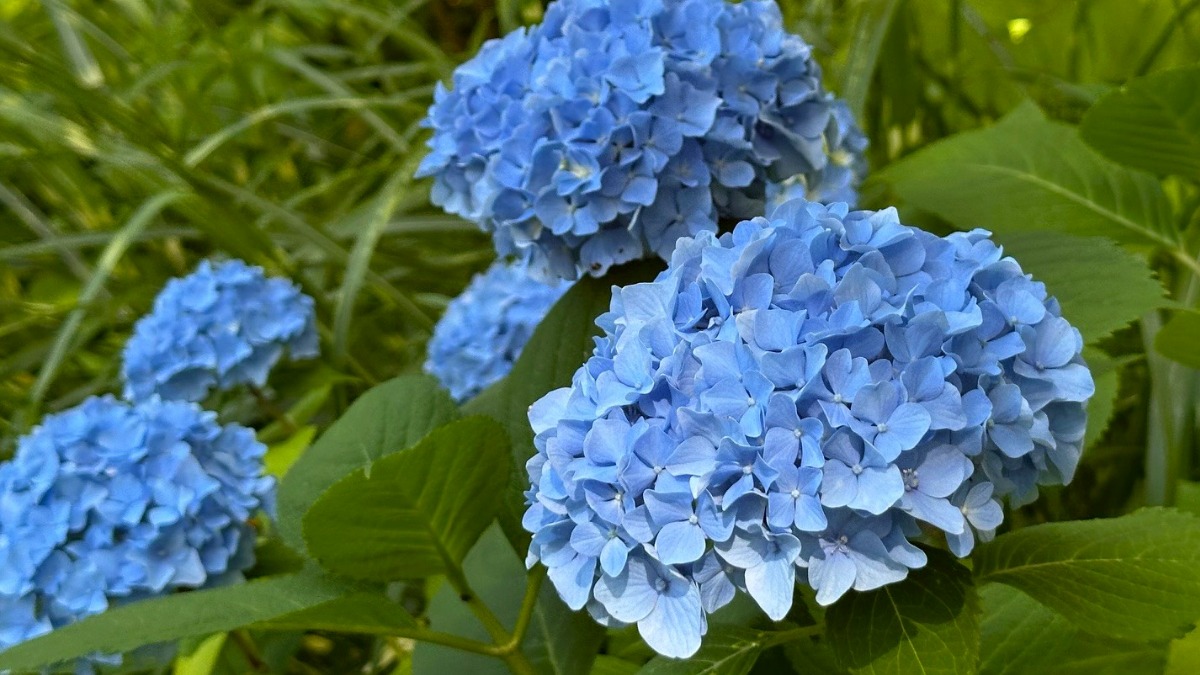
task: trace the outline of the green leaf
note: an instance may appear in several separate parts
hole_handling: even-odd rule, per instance
[[[457,567],[496,515],[509,473],[509,449],[504,429],[491,419],[476,415],[435,429],[413,447],[378,460],[335,483],[315,502],[304,518],[304,534],[310,554],[327,569],[356,578],[386,581],[432,576]]]
[[[385,456],[411,446],[435,428],[457,418],[457,409],[453,401],[431,376],[403,376],[383,383],[367,391],[292,465],[278,489],[278,529],[284,541],[301,553],[306,550],[301,530],[301,519],[321,493],[347,475]]]
[[[547,675],[571,675],[588,672],[604,637],[604,630],[584,612],[573,612],[562,603],[550,583],[544,582],[522,648],[538,672]],[[525,567],[499,527],[490,527],[464,560],[464,572],[472,588],[509,630],[514,626],[526,589],[527,580]],[[413,653],[414,673],[470,673],[474,675],[504,675],[508,671],[500,660],[420,641]],[[489,635],[449,584],[443,584],[431,598],[427,612],[431,628],[490,643]]]
[[[298,429],[286,439],[270,446],[264,460],[265,470],[270,474],[280,478],[284,477],[292,465],[296,462],[298,458],[311,443],[316,433],[316,427],[312,425],[306,425]]]
[[[735,626],[719,626],[711,629],[705,636],[700,650],[693,656],[685,660],[656,656],[638,671],[638,675],[744,675],[750,672],[763,650],[772,644],[771,639],[779,634]]]
[[[218,633],[293,613],[337,599],[354,590],[353,586],[309,571],[293,575],[274,577],[218,588],[177,594],[133,603],[112,609],[0,652],[0,669],[29,670],[78,658],[93,652],[127,652],[144,645]]]
[[[591,675],[635,675],[640,668],[638,664],[613,656],[602,654],[597,656],[591,670]]]
[[[1098,151],[1114,161],[1158,175],[1175,174],[1200,180],[1200,68],[1193,67],[1156,73],[1131,80],[1123,87],[1103,97],[1090,108],[1080,125],[1081,137]]]
[[[979,651],[979,603],[970,572],[948,553],[940,550],[926,550],[929,560],[926,567],[911,571],[906,580],[868,592],[849,592],[826,612],[827,637],[838,662],[853,673],[869,673],[874,675],[920,673],[929,675],[973,673]]]
[[[1119,391],[1119,364],[1099,350],[1086,350],[1084,357],[1092,373],[1095,384],[1095,393],[1088,403],[1088,417],[1084,445],[1085,449],[1100,439],[1108,428],[1114,413],[1116,401]]]
[[[1108,336],[1136,320],[1147,311],[1164,304],[1163,288],[1144,261],[1118,247],[1112,240],[1099,237],[1078,237],[1054,232],[1039,231],[1007,234],[998,238],[1006,254],[1015,258],[1025,272],[1046,285],[1048,293],[1058,299],[1062,306],[1063,316],[1081,331],[1086,342],[1091,343]]]
[[[1158,508],[1141,510],[1120,518],[1042,524],[1007,533],[979,549],[974,560],[977,580],[1001,582],[1018,588],[1070,620],[1082,630],[1112,636],[1139,639],[1168,638],[1182,634],[1184,627],[1200,617],[1200,519],[1175,510]]]
[[[1161,355],[1191,368],[1200,369],[1200,313],[1189,311],[1175,312],[1173,317],[1164,325],[1155,338],[1154,347]]]
[[[1178,235],[1173,229],[1170,207],[1159,182],[1151,176],[1116,165],[1091,150],[1070,126],[1047,120],[1035,106],[1026,103],[991,128],[961,133],[936,143],[891,166],[881,175],[908,204],[933,212],[961,228],[981,227],[1002,235],[1014,232],[1051,230],[1074,234],[1108,236],[1122,242],[1150,243],[1175,248]]]
[[[526,550],[530,539],[520,526],[524,505],[523,493],[528,487],[528,479],[524,469],[526,461],[534,454],[533,439],[527,416],[529,406],[550,391],[569,384],[574,373],[585,361],[594,346],[592,338],[600,332],[594,320],[610,306],[612,285],[623,285],[652,278],[662,263],[646,261],[613,268],[603,279],[586,277],[575,284],[553,307],[540,323],[507,377],[462,406],[465,412],[489,415],[504,425],[510,437],[513,456],[512,470],[500,522],[515,549]]]
[[[884,0],[880,2],[865,3],[861,7],[861,13],[858,18],[852,43],[856,47],[848,52],[846,64],[843,69],[839,94],[856,118],[861,120],[869,89],[878,64],[884,41],[892,24],[900,0]]]
[[[1168,657],[1164,675],[1193,675],[1200,671],[1200,629],[1194,629],[1185,636],[1172,641],[1169,645]]]
[[[1020,591],[1001,584],[988,584],[980,590],[983,609],[981,657],[979,675],[1162,675],[1165,653],[1163,645],[1096,635],[1084,632],[1060,615],[1047,608]]]
[[[310,607],[255,624],[254,628],[262,630],[284,631],[288,630],[305,631],[322,631],[379,635],[393,635],[398,632],[416,627],[416,622],[404,607],[389,600],[380,593],[356,592]]]
[[[210,675],[217,666],[217,661],[225,644],[228,634],[223,632],[211,636],[206,639],[190,654],[177,657],[174,664],[173,675]]]

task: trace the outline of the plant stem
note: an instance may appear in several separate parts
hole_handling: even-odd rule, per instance
[[[484,653],[501,658],[515,675],[535,675],[536,671],[520,647],[521,637],[518,633],[510,634],[499,619],[471,588],[461,569],[452,566],[446,573],[448,581],[458,594],[460,598],[471,610],[491,637],[495,644]],[[537,597],[537,589],[531,587],[540,586],[540,576],[530,577],[518,620],[518,627],[522,626],[520,617],[527,614],[531,616]],[[524,617],[524,626],[528,625],[530,617]]]
[[[1134,71],[1134,76],[1141,76],[1146,74],[1167,44],[1177,28],[1183,24],[1188,14],[1200,7],[1200,0],[1193,0],[1186,5],[1178,7],[1173,17],[1169,20],[1152,45],[1140,61]]]
[[[230,638],[242,653],[246,659],[250,667],[256,672],[269,672],[269,668],[260,655],[256,645],[245,630],[234,630],[229,633]]]
[[[764,642],[764,648],[768,648],[797,640],[803,638],[816,636],[821,634],[824,629],[824,625],[816,624],[818,625],[805,626],[777,632],[769,635]]]
[[[295,434],[298,428],[287,412],[278,407],[273,400],[269,397],[257,386],[253,384],[248,384],[247,387],[256,400],[260,408],[270,417],[281,425],[288,436]]]

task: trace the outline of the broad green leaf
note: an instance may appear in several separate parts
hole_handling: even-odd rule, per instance
[[[274,577],[213,589],[182,593],[146,600],[115,608],[0,652],[0,669],[31,670],[46,665],[72,660],[93,652],[126,652],[145,645],[222,632],[293,613],[337,599],[354,590],[355,586],[309,571],[293,575]]]
[[[783,655],[792,666],[794,672],[803,675],[810,673],[819,673],[823,675],[844,675],[848,672],[840,667],[827,641],[824,636],[814,636],[810,638],[793,640],[782,645]]]
[[[1183,511],[1200,517],[1200,482],[1180,480],[1176,483],[1175,506]]]
[[[504,429],[495,421],[476,415],[435,429],[413,447],[378,460],[340,480],[319,497],[304,517],[304,534],[309,553],[327,569],[356,578],[386,581],[432,576],[457,567],[485,529],[494,521],[509,474],[509,449]]]
[[[927,550],[929,560],[926,567],[911,571],[906,580],[868,592],[850,591],[826,612],[827,638],[840,665],[854,673],[907,675],[916,672],[932,675],[973,673],[979,652],[979,602],[969,571],[948,553],[940,550]]]
[[[617,657],[605,654],[597,655],[591,671],[591,675],[635,675],[641,667],[637,664]]]
[[[1102,437],[1112,419],[1119,390],[1119,366],[1115,361],[1098,350],[1087,350],[1084,357],[1092,373],[1095,384],[1095,393],[1088,403],[1088,417],[1084,445],[1085,449]]]
[[[1131,80],[1123,87],[1103,97],[1091,107],[1081,123],[1080,132],[1083,139],[1102,154],[1116,162],[1159,175],[1174,174],[1200,180],[1200,68],[1194,67],[1161,72]]]
[[[1181,634],[1185,626],[1200,618],[1200,518],[1171,509],[1153,508],[1117,518],[1043,524],[1025,528],[1001,536],[977,550],[974,569],[978,580],[1004,583],[1016,587],[1073,622],[1079,629],[1103,635],[1141,639],[1169,638]]]
[[[403,376],[383,383],[367,391],[293,464],[278,490],[278,528],[284,541],[301,553],[306,550],[301,532],[301,519],[322,492],[347,475],[385,456],[413,445],[433,429],[457,418],[457,407],[433,378],[426,376]]]
[[[538,672],[547,675],[571,675],[588,672],[604,637],[604,630],[584,612],[573,612],[561,602],[549,581],[543,583],[522,649]],[[486,531],[464,561],[464,571],[473,589],[509,630],[514,626],[526,589],[526,569],[498,526]],[[416,675],[443,673],[470,673],[474,675],[502,675],[508,672],[501,660],[421,642],[412,656]],[[487,632],[448,584],[443,584],[431,599],[427,612],[431,628],[486,642],[491,641]]]
[[[1191,368],[1200,369],[1200,313],[1189,311],[1179,311],[1162,328],[1155,338],[1154,347],[1161,355]]]
[[[594,320],[609,308],[612,287],[650,279],[662,264],[648,261],[616,267],[602,279],[586,277],[575,284],[553,307],[540,323],[507,377],[486,390],[463,406],[464,412],[490,415],[504,425],[510,437],[513,456],[512,471],[501,516],[501,523],[514,548],[524,551],[530,539],[520,526],[524,505],[523,493],[528,487],[528,478],[524,468],[527,461],[535,452],[527,414],[530,405],[552,390],[569,384],[574,373],[585,361],[594,346],[592,338],[600,332]]]
[[[1145,262],[1120,248],[1111,240],[1099,237],[1080,237],[1045,231],[1006,234],[999,238],[1005,253],[1018,261],[1024,271],[1046,285],[1048,293],[1058,299],[1062,306],[1063,316],[1081,331],[1086,342],[1094,342],[1131,323],[1147,311],[1164,303],[1163,289]]]
[[[270,446],[264,460],[265,469],[270,474],[278,478],[282,478],[301,455],[310,445],[316,433],[316,427],[312,425],[307,425],[298,429],[285,440]]]
[[[693,656],[683,660],[656,656],[638,671],[639,675],[744,675],[750,671],[764,650],[772,644],[773,633],[735,626],[719,626],[711,629],[705,636],[700,650]]]
[[[990,128],[957,134],[932,145],[891,166],[881,175],[908,204],[933,212],[963,229],[981,227],[1002,235],[1014,232],[1050,230],[1073,234],[1107,236],[1122,242],[1150,243],[1170,247],[1176,245],[1169,204],[1158,181],[1151,176],[1119,166],[1098,155],[1081,140],[1073,127],[1046,119],[1035,106],[1026,103]]]
[[[255,624],[254,628],[262,630],[286,630],[309,631],[315,630],[346,633],[356,633],[378,635],[392,635],[403,630],[415,628],[416,622],[404,607],[389,600],[380,593],[356,592],[310,607]]]
[[[210,675],[216,667],[218,659],[225,644],[228,634],[223,632],[212,635],[204,640],[198,647],[189,654],[177,657],[174,664],[173,675]]]
[[[980,675],[1162,675],[1166,651],[1163,645],[1096,635],[1084,632],[1060,615],[1047,608],[1020,591],[1001,584],[988,584],[980,590],[983,609]]]
[[[1194,675],[1200,671],[1200,627],[1193,630],[1183,637],[1172,641],[1169,645],[1168,657],[1164,675]]]

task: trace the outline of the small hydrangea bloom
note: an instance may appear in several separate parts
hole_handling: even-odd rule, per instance
[[[429,343],[425,369],[439,380],[459,403],[470,399],[488,386],[507,375],[537,326],[555,303],[570,287],[570,283],[558,280],[546,282],[531,277],[523,264],[498,261],[485,271],[474,277],[464,292],[451,302],[435,328]]]
[[[490,42],[454,73],[452,90],[439,87],[425,124],[434,130],[419,175],[434,177],[433,202],[492,231],[499,254],[527,257],[540,275],[574,278],[581,272],[601,275],[609,266],[653,254],[668,258],[677,239],[716,229],[716,218],[743,218],[762,213],[769,183],[786,181],[811,199],[852,201],[864,169],[865,136],[856,127],[848,108],[825,90],[809,44],[785,30],[775,0],[627,0],[559,0],[548,5],[543,23]]]
[[[1068,483],[1080,456],[1093,377],[1081,358],[1081,335],[1061,317],[1058,303],[980,230],[939,237],[901,224],[894,209],[848,212],[848,207],[793,200],[720,236],[707,232],[681,240],[667,267],[654,281],[614,289],[610,310],[596,321],[605,334],[569,386],[549,393],[529,409],[537,452],[526,464],[531,485],[523,526],[533,534],[528,564],[543,563],[564,601],[608,623],[636,623],[648,644],[662,654],[684,658],[697,650],[709,614],[744,590],[774,620],[787,615],[797,578],[810,584],[824,606],[851,590],[868,590],[901,580],[927,560],[911,540],[925,529],[943,531],[956,555],[967,556],[977,537],[987,540],[1002,522],[1001,499],[1020,504],[1036,498],[1037,486]]]
[[[0,618],[0,650],[124,603],[184,589],[192,589],[234,581],[253,563],[254,531],[247,522],[257,511],[273,508],[274,479],[262,475],[265,449],[250,429],[234,425],[219,426],[214,415],[192,403],[154,399],[134,405],[108,397],[94,397],[67,411],[46,417],[40,426],[20,440],[14,457],[0,466]]]
[[[313,300],[287,279],[268,278],[262,269],[234,259],[216,264],[204,260],[191,275],[170,280],[156,298],[152,312],[138,321],[124,352],[125,398],[136,402],[157,395],[167,400],[201,401],[213,388],[224,390],[243,384],[264,385],[269,372],[286,350],[293,359],[315,358],[319,351]]]

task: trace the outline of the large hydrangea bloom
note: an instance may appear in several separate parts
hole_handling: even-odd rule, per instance
[[[474,277],[463,293],[452,301],[436,327],[429,343],[425,369],[439,380],[459,403],[471,398],[488,386],[507,375],[537,326],[555,303],[570,286],[569,282],[559,281],[545,282],[531,277],[524,265],[497,261],[485,272]]]
[[[559,0],[548,7],[542,24],[488,43],[454,74],[452,91],[439,88],[426,124],[434,131],[420,174],[434,176],[433,202],[494,232],[498,252],[529,257],[540,274],[573,278],[582,271],[600,275],[611,265],[653,254],[668,258],[678,238],[715,230],[717,217],[744,218],[761,213],[768,182],[800,182],[807,196],[820,201],[851,200],[865,166],[862,155],[866,142],[845,105],[823,89],[820,70],[804,40],[785,31],[775,0],[619,0]]]
[[[159,394],[163,399],[201,401],[213,387],[223,390],[244,384],[263,385],[270,370],[287,350],[293,359],[316,357],[319,348],[313,300],[287,279],[267,278],[263,270],[236,259],[214,264],[204,260],[192,274],[169,281],[157,297],[152,312],[138,321],[124,352],[125,397],[136,402]]]
[[[655,281],[616,289],[609,312],[597,319],[605,334],[570,386],[545,395],[529,411],[538,453],[526,464],[532,485],[524,525],[533,535],[529,562],[542,561],[567,605],[587,608],[602,622],[636,623],[651,647],[670,656],[688,656],[698,648],[708,614],[727,603],[742,588],[774,619],[782,619],[791,605],[796,574],[806,579],[826,606],[851,589],[867,590],[898,581],[927,560],[911,542],[924,526],[943,531],[960,557],[1002,524],[1001,499],[1022,503],[1035,498],[1038,485],[1069,482],[1079,459],[1093,380],[1081,357],[1081,334],[1060,316],[1059,305],[982,231],[937,236],[900,224],[893,208],[872,213],[794,200],[719,237],[707,232],[681,241],[667,268]]]
[[[233,425],[223,426],[193,403],[152,400],[136,405],[106,397],[89,399],[75,408],[46,418],[32,433],[20,439],[15,456],[0,468],[0,650],[117,605],[179,589],[197,588],[233,580],[252,563],[254,533],[247,521],[260,509],[273,507],[274,479],[262,476],[264,448],[249,429]]]

